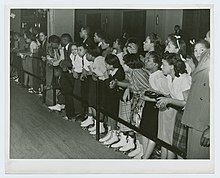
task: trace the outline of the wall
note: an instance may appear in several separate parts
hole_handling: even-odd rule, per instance
[[[168,9],[160,9],[158,10],[147,10],[147,15],[146,22],[147,20],[146,27],[146,34],[153,32],[157,33],[160,37],[163,43],[165,41],[168,35],[174,32],[174,26],[176,25],[180,25],[182,28],[183,10],[179,9],[180,10]],[[158,17],[158,24],[156,24],[156,20]]]
[[[167,35],[173,32],[174,26],[178,24],[178,25],[182,26],[183,10],[179,9],[178,10],[168,9],[157,9],[159,10],[151,9],[147,9],[146,12],[146,31],[145,35],[146,35],[152,32],[158,33],[162,40],[162,41],[166,41]],[[115,38],[122,35],[122,29],[123,21],[122,23],[123,16],[123,12],[129,10],[122,10],[124,9],[118,10],[93,10],[89,9],[91,10],[76,10],[76,31],[75,35],[79,36],[79,30],[77,27],[82,25],[86,25],[85,19],[87,14],[97,13],[101,13],[101,19],[102,27],[104,28],[106,24],[106,32],[110,34],[113,38]],[[159,23],[160,24],[156,25],[156,18],[157,14],[159,18]]]
[[[13,19],[14,18],[10,18],[10,30],[14,31],[15,32],[20,32],[21,24],[21,10],[19,9],[11,9],[11,11],[14,15],[15,13],[15,18]]]
[[[183,10],[175,10],[169,9],[171,10],[166,10],[165,27],[167,28],[164,28],[163,36],[164,34],[165,36],[163,38],[165,37],[165,39],[168,35],[169,34],[174,32],[174,26],[176,25],[180,25],[181,29],[182,28],[183,14]]]
[[[53,25],[54,30],[53,31],[56,35],[60,36],[64,33],[69,33],[73,38],[74,34],[75,15],[75,10],[71,9],[55,9],[53,13],[54,14]]]
[[[119,10],[110,10],[112,9],[105,10],[101,9],[97,10],[90,9],[86,10],[80,9],[82,10],[76,10],[76,14],[75,15],[76,19],[75,24],[75,38],[78,40],[80,40],[79,35],[79,33],[81,26],[87,25],[86,22],[86,15],[89,14],[95,14],[100,13],[101,15],[101,26],[102,30],[106,29],[106,33],[110,34],[113,38],[120,36],[121,34],[121,17],[122,12]]]

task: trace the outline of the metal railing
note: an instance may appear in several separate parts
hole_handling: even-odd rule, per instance
[[[23,74],[25,73],[42,82],[42,83],[44,87],[46,83],[46,79],[41,77],[42,76],[38,76],[35,74],[31,73],[27,71],[22,68],[20,68],[16,65],[12,63],[12,64],[9,65],[15,68],[21,72]],[[42,103],[45,103],[46,101],[46,92],[47,91],[43,90],[42,97]],[[36,56],[32,57],[33,60],[41,60],[41,58]],[[18,59],[14,59],[14,60],[18,60]],[[21,59],[19,59],[19,60],[23,60]]]
[[[100,106],[100,84],[99,80],[97,80],[96,85],[97,90],[96,91],[96,106],[93,107],[96,109],[96,140],[99,140],[100,136],[100,113],[105,114],[103,115],[108,116],[110,117],[116,121],[124,125],[142,135],[152,140],[157,144],[167,149],[184,158],[186,158],[186,152],[183,151],[157,138],[155,138],[150,135],[148,135],[142,131],[142,130],[131,124],[118,117],[116,118],[104,108]],[[26,73],[39,80],[45,85],[46,84],[46,80],[45,79],[38,76],[22,69],[18,69],[18,70],[22,70],[23,73]],[[54,80],[53,81],[52,85],[53,93],[53,103],[55,106],[56,102],[56,90],[61,88],[56,86]],[[72,94],[74,98],[84,104],[86,104],[86,101],[81,97],[74,94]],[[46,92],[44,89],[43,94],[43,103],[45,103],[46,97]],[[39,60],[39,58],[37,57],[35,57],[32,59]],[[12,63],[11,66],[16,68],[18,66],[14,66]],[[54,73],[54,67],[53,69],[53,75]]]
[[[118,117],[113,116],[111,113],[104,108],[100,106],[100,84],[99,80],[97,80],[96,85],[97,90],[96,91],[96,106],[93,107],[96,109],[96,140],[99,140],[100,138],[100,113],[105,114],[103,115],[108,116],[110,117],[116,121],[126,126],[140,134],[152,140],[157,144],[171,151],[185,159],[186,157],[186,152],[183,151],[174,146],[171,145],[157,138],[153,137],[150,135],[148,135],[145,133],[140,129],[133,125]],[[86,101],[81,97],[74,94],[73,93],[73,97],[82,103],[86,104]],[[56,88],[53,89],[56,90]]]

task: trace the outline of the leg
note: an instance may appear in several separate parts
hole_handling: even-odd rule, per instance
[[[108,124],[111,128],[113,130],[117,130],[117,121],[114,120],[110,117],[108,117]]]
[[[88,107],[88,116],[94,116],[93,113],[93,108],[92,107]]]
[[[149,141],[149,139],[147,137],[143,136],[142,135],[142,140],[143,150],[143,154],[144,152],[143,158],[146,159],[145,157],[148,145]]]
[[[65,107],[66,115],[69,119],[74,117],[75,112],[74,105],[73,96],[69,95],[65,95],[65,104],[66,106]]]
[[[168,151],[166,148],[162,147],[161,148],[161,159],[167,159]]]
[[[168,151],[167,159],[175,159],[176,158],[176,154],[170,151],[171,150],[166,150]]]
[[[202,147],[200,144],[200,140],[203,132],[198,131],[192,128],[189,128],[188,132],[188,136],[187,153],[187,158],[190,159],[210,159],[210,147]]]
[[[148,159],[151,155],[155,147],[156,143],[153,141],[149,139],[148,140],[148,144],[144,153],[144,154],[143,158],[146,159]]]

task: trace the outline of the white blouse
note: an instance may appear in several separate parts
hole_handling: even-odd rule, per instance
[[[184,74],[180,74],[180,77],[175,77],[173,81],[172,78],[169,74],[167,77],[168,81],[168,86],[170,93],[170,94],[173,99],[184,100],[183,92],[188,90],[190,89],[192,80],[190,75],[185,73]]]
[[[168,82],[168,81],[166,77],[161,70],[159,70],[153,73],[149,76],[149,82],[151,86],[154,90],[158,91],[165,95],[169,95],[170,91],[169,93]]]

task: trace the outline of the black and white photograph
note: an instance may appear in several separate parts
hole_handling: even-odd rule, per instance
[[[6,11],[8,23],[7,39],[8,55],[8,100],[9,112],[6,119],[6,173],[36,173],[39,169],[22,166],[22,161],[29,165],[35,161],[45,169],[41,172],[47,173],[46,161],[49,161],[48,173],[100,173],[119,173],[138,173],[138,164],[166,165],[173,164],[177,166],[198,161],[198,166],[204,164],[201,169],[188,170],[183,167],[175,171],[170,168],[163,172],[168,173],[213,173],[213,119],[212,108],[213,96],[212,92],[213,82],[213,4],[200,5],[192,6],[142,6],[136,7],[116,6],[92,7],[88,6],[82,7],[67,6],[63,7],[37,6],[7,6]],[[68,167],[67,172],[53,169],[53,161],[68,164],[74,161],[72,169]],[[89,167],[80,169],[80,165],[86,166],[86,160],[93,168],[97,162],[97,169],[91,171]],[[157,173],[147,166],[140,169],[144,173]],[[112,169],[101,170],[99,160],[104,162],[102,166],[113,165]],[[128,172],[123,164],[130,164]],[[22,168],[13,169],[16,164]],[[158,173],[163,171],[157,166]]]

